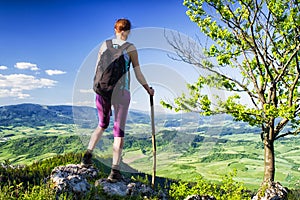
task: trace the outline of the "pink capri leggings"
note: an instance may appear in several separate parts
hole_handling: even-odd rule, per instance
[[[114,92],[114,94],[111,101],[105,99],[100,95],[96,94],[96,105],[98,113],[99,125],[99,127],[106,129],[109,125],[111,113],[111,106],[113,106],[114,110],[114,122],[113,133],[114,137],[124,137],[125,131],[125,127],[130,101],[130,92],[126,90],[119,90],[121,91]]]

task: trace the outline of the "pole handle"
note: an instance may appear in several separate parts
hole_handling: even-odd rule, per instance
[[[153,95],[150,95],[150,105],[152,108],[153,104]],[[150,89],[153,89],[151,86]]]

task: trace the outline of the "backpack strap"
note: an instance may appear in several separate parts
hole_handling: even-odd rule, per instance
[[[115,49],[113,46],[112,39],[108,40],[106,40],[106,45],[108,50],[109,49],[113,51],[111,52],[117,51],[121,53],[123,53],[123,51],[128,49],[132,44],[132,43],[127,42],[127,41],[121,45],[118,49]],[[129,65],[131,64],[131,60],[129,57]],[[126,71],[128,70],[127,68]]]
[[[126,42],[120,46],[120,49],[125,50],[130,47],[128,46],[131,46],[132,44],[133,43]]]
[[[106,40],[106,45],[108,49],[115,49],[113,47],[112,40]]]

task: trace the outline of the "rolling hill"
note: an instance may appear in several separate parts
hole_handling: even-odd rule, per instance
[[[245,123],[233,121],[231,117],[226,115],[221,115],[209,117],[201,117],[197,114],[193,113],[165,114],[157,113],[155,117],[157,150],[157,176],[186,180],[190,181],[200,176],[213,181],[219,181],[221,177],[233,170],[237,170],[238,180],[244,182],[249,188],[254,189],[259,187],[263,173],[263,146],[260,139],[260,129],[250,126]],[[88,140],[93,129],[97,124],[96,108],[75,106],[75,107],[63,105],[59,106],[51,106],[32,104],[20,104],[0,107],[0,162],[7,160],[14,164],[31,163],[36,160],[41,160],[65,153],[80,152],[84,151]],[[125,146],[123,153],[123,161],[131,167],[151,175],[152,155],[151,132],[149,113],[135,110],[129,112],[126,128]],[[287,137],[276,142],[276,179],[289,187],[295,187],[300,177],[300,158],[299,137]],[[101,157],[106,158],[111,156],[111,146],[113,138],[110,127],[97,145],[96,153]]]

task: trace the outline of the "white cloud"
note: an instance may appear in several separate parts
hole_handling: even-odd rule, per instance
[[[19,69],[29,69],[33,71],[35,71],[39,70],[39,69],[36,64],[34,64],[27,62],[19,62],[15,64],[15,67]]]
[[[29,98],[31,96],[30,95],[23,92],[28,91],[29,91],[40,88],[50,88],[54,86],[57,82],[53,80],[42,78],[38,78],[30,75],[20,74],[16,74],[4,75],[0,74],[0,98],[9,97],[15,97],[19,99]]]
[[[9,68],[6,66],[0,65],[0,70],[5,70]]]
[[[53,76],[51,75],[56,75],[65,74],[66,72],[59,70],[47,70],[45,71],[48,75]]]

